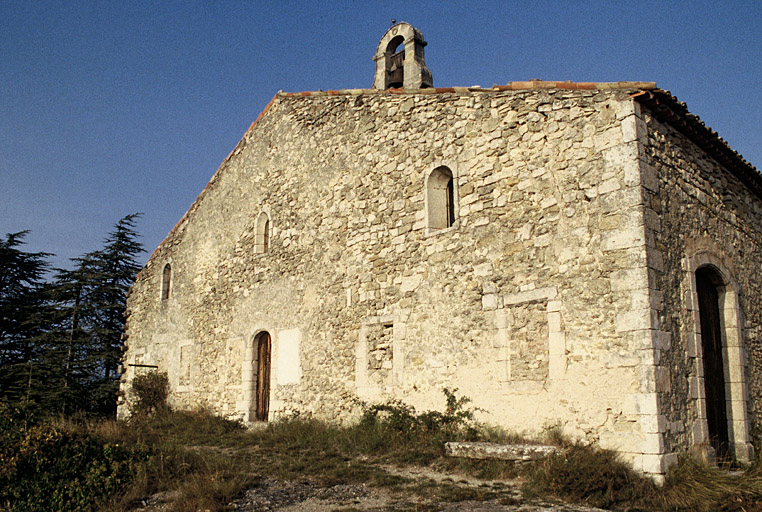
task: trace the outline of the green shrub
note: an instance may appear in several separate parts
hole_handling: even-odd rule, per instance
[[[168,409],[167,401],[169,390],[169,382],[166,372],[151,372],[143,374],[137,375],[133,378],[131,390],[133,395],[132,410],[133,414],[140,415],[148,415],[155,412]]]
[[[18,443],[14,449],[3,446],[2,451],[4,455],[0,472],[0,502],[11,511],[92,510],[116,499],[130,481],[138,463],[145,458],[145,454],[116,443],[107,442],[80,430],[63,429],[49,424],[43,424],[29,429],[16,439]],[[13,457],[6,458],[5,454],[13,450]],[[6,445],[9,441],[3,437],[2,444]]]
[[[374,427],[382,429],[400,436],[414,436],[438,434],[444,437],[461,438],[478,438],[478,429],[474,419],[475,410],[465,408],[471,401],[468,397],[456,397],[457,389],[453,390],[446,388],[443,391],[446,398],[446,404],[444,412],[432,411],[417,413],[414,407],[397,400],[390,401],[383,404],[365,405],[360,423],[361,427]]]

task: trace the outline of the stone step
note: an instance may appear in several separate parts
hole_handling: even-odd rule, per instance
[[[493,459],[510,460],[520,462],[539,460],[544,458],[559,451],[558,447],[547,445],[513,444],[502,444],[483,442],[448,442],[444,444],[447,456],[477,459]]]

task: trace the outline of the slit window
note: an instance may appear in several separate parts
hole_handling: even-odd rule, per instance
[[[269,252],[271,245],[271,223],[268,214],[264,212],[260,213],[256,224],[255,247],[255,253],[262,254]]]
[[[162,274],[162,278],[161,299],[166,301],[169,297],[171,284],[171,267],[168,262],[164,267]]]

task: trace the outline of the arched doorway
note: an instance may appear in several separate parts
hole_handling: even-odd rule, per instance
[[[704,382],[709,443],[715,451],[718,460],[727,460],[730,456],[730,447],[728,426],[725,366],[723,356],[723,345],[721,319],[719,306],[720,302],[720,289],[723,285],[722,277],[712,266],[703,266],[696,271],[696,284],[699,306]]]
[[[254,347],[256,351],[256,390],[255,419],[258,421],[268,421],[270,388],[270,374],[272,345],[271,338],[268,332],[262,332],[254,339]]]

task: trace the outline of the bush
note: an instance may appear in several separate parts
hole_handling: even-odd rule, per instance
[[[149,415],[155,412],[168,409],[167,401],[169,390],[169,382],[166,372],[151,372],[143,374],[137,375],[133,378],[131,391],[133,396],[132,413],[139,415]]]
[[[382,453],[387,459],[403,463],[417,463],[429,465],[444,455],[444,445],[446,441],[479,439],[484,429],[473,421],[474,411],[465,407],[471,399],[456,396],[456,390],[445,389],[446,404],[444,412],[435,411],[417,412],[414,407],[399,401],[392,401],[382,404],[364,405],[361,420],[355,428],[358,432],[355,440],[363,450],[377,455]]]
[[[4,455],[0,464],[0,504],[11,511],[92,510],[109,502],[114,502],[133,477],[137,464],[146,457],[136,449],[129,449],[118,443],[109,443],[80,430],[70,430],[46,424],[25,431],[13,441],[19,443],[9,448],[9,439],[3,436],[0,451]],[[5,457],[9,453],[13,453],[12,457]]]
[[[465,439],[478,438],[478,430],[477,425],[474,421],[474,409],[466,409],[466,405],[472,401],[468,397],[456,397],[457,389],[453,390],[447,388],[443,389],[446,399],[446,404],[444,412],[428,411],[421,413],[416,413],[415,408],[398,400],[390,401],[384,404],[365,405],[360,424],[365,427],[376,427],[401,436],[415,436],[437,434],[446,437]]]

